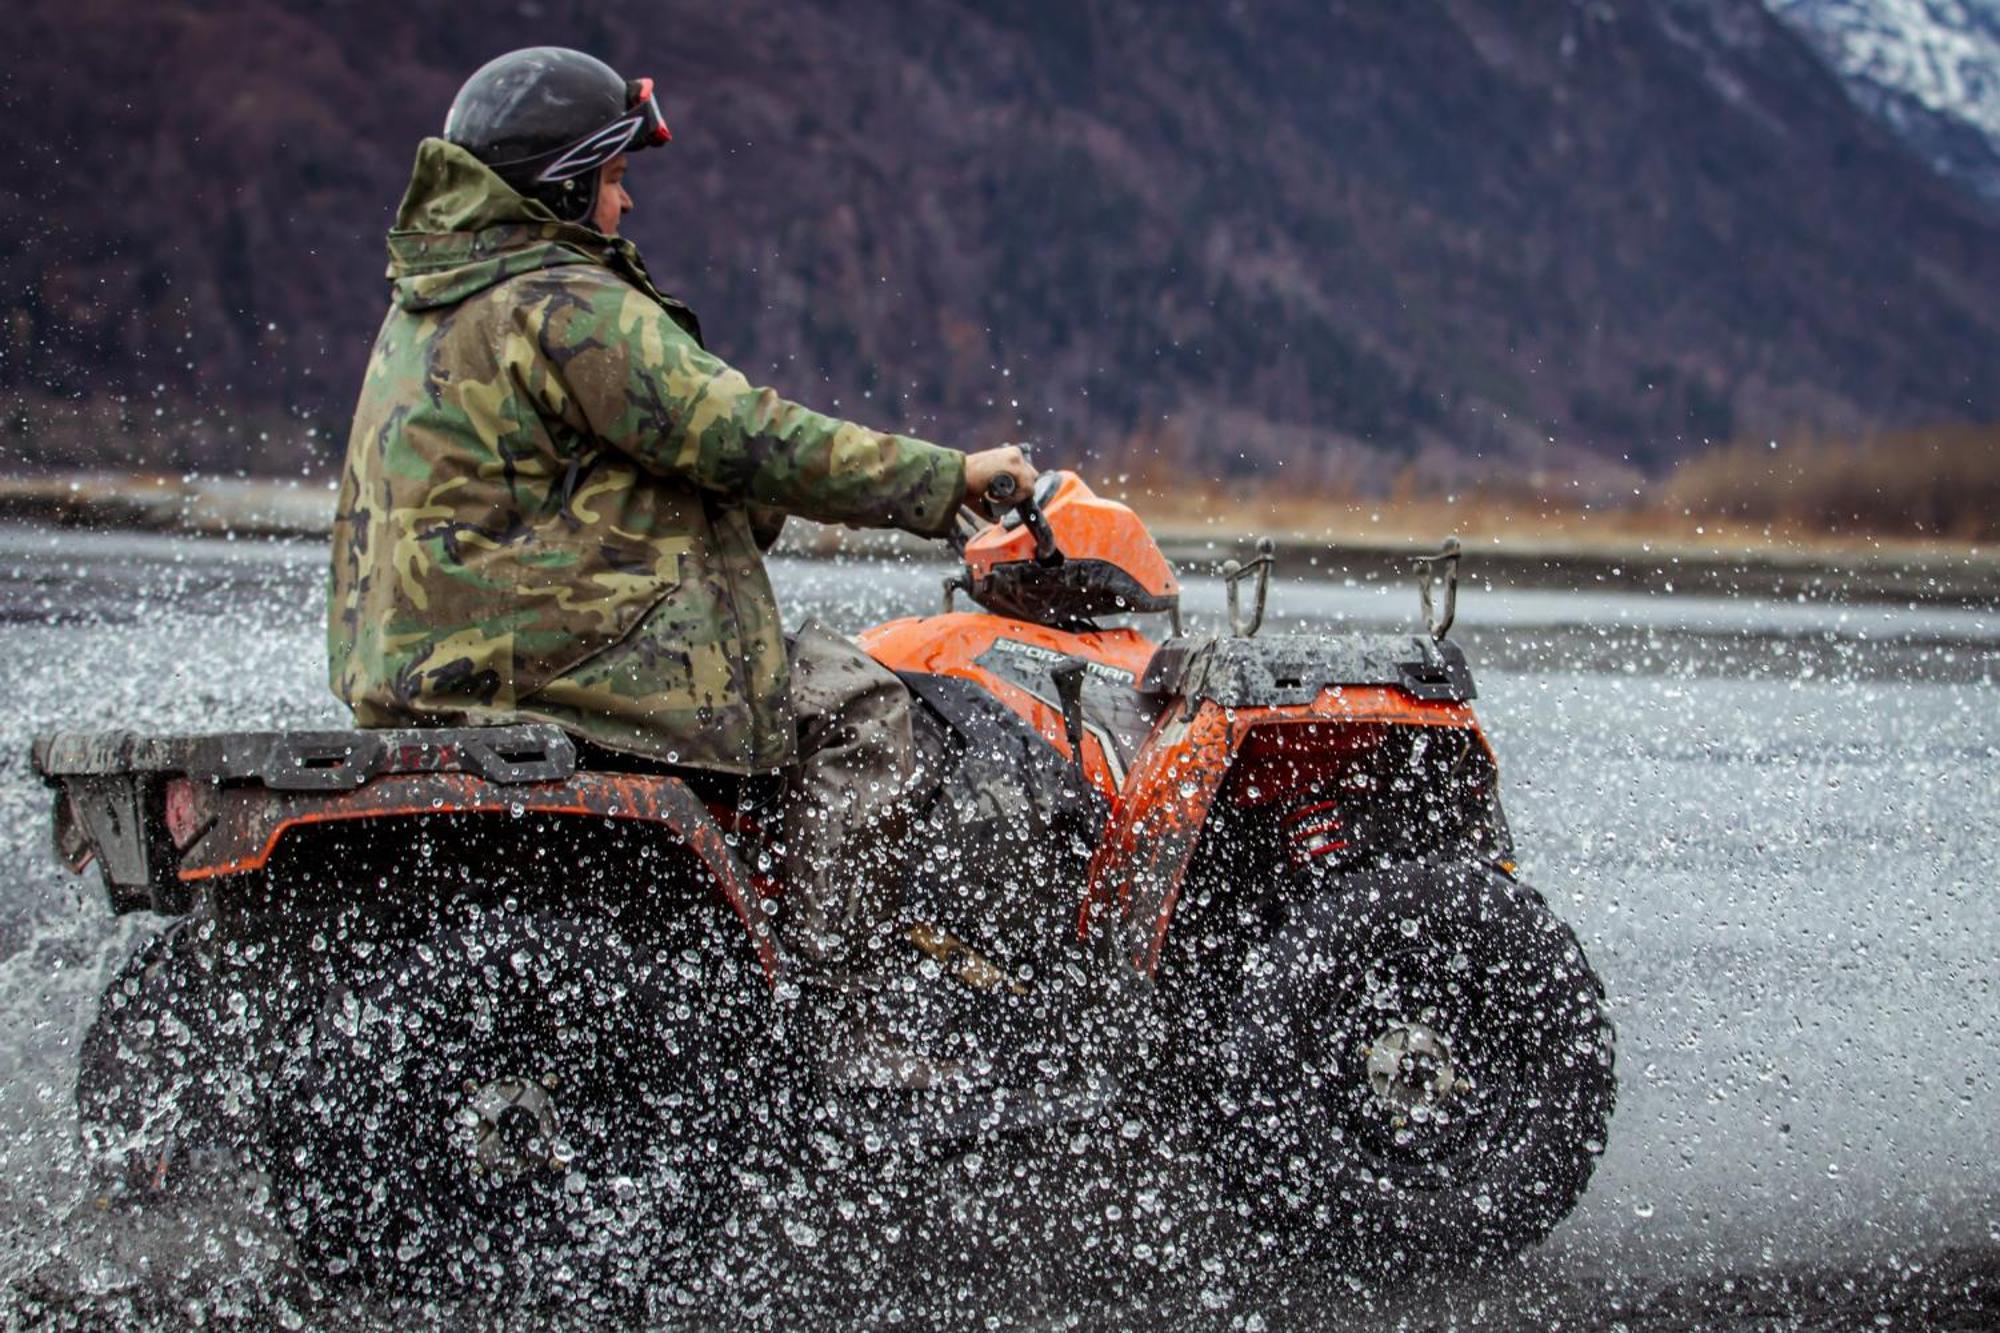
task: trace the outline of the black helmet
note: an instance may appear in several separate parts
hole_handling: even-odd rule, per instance
[[[595,205],[599,167],[621,152],[635,151],[670,141],[671,135],[654,98],[651,79],[625,80],[604,62],[581,52],[559,47],[533,47],[501,55],[476,71],[459,90],[447,115],[443,137],[471,152],[518,192],[542,202],[567,221],[587,220]]]

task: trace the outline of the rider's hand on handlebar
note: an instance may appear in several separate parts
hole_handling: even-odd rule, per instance
[[[1002,476],[1012,477],[1014,484],[1012,492],[1006,499],[1027,495],[1031,490],[1038,474],[1021,447],[1009,445],[966,455],[966,493],[968,501],[978,501],[991,513],[1000,497],[988,498],[995,479]]]

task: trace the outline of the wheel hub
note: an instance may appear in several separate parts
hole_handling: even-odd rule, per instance
[[[1469,1087],[1469,1081],[1454,1064],[1451,1040],[1422,1022],[1398,1021],[1379,1034],[1366,1049],[1366,1076],[1370,1090],[1379,1105],[1397,1119],[1430,1120],[1458,1092]]]
[[[568,1167],[569,1157],[557,1139],[560,1123],[552,1078],[537,1080],[510,1077],[491,1080],[484,1084],[466,1083],[467,1098],[458,1118],[475,1174],[518,1176],[541,1170],[561,1171]]]

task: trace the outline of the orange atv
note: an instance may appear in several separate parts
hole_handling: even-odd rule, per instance
[[[882,1000],[934,1076],[928,1089],[815,1086],[784,1054],[799,998],[776,926],[785,912],[759,788],[592,751],[550,726],[198,736],[54,735],[37,741],[33,761],[56,792],[56,843],[75,869],[96,860],[115,909],[180,917],[113,981],[82,1049],[78,1096],[86,1146],[116,1179],[143,1192],[218,1158],[264,1171],[304,1253],[328,1270],[430,1260],[474,1280],[568,1238],[634,1224],[696,1232],[739,1151],[801,1130],[952,1141],[1127,1108],[1210,1155],[1247,1209],[1302,1239],[1414,1256],[1503,1252],[1538,1240],[1574,1206],[1602,1149],[1613,1100],[1612,1039],[1602,989],[1571,932],[1519,878],[1464,655],[1450,640],[1457,548],[1423,566],[1424,632],[1259,635],[1272,556],[1226,567],[1231,633],[1184,637],[1175,574],[1135,514],[1053,472],[997,524],[962,523],[943,613],[876,626],[860,642],[912,690],[926,782],[900,862],[907,955]],[[1165,615],[1174,632],[1162,645],[1123,622]]]

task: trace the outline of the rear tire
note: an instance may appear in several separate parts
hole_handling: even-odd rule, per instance
[[[1324,878],[1281,925],[1242,995],[1222,1077],[1232,1115],[1226,1164],[1253,1209],[1357,1257],[1409,1259],[1500,1256],[1541,1240],[1575,1206],[1603,1149],[1614,1100],[1613,1037],[1601,985],[1574,936],[1532,889],[1488,868],[1412,865]]]
[[[390,1270],[465,1286],[507,1286],[555,1274],[642,1293],[664,1258],[687,1254],[728,1177],[736,1124],[749,1094],[744,1060],[761,1013],[753,1003],[755,982],[727,951],[640,950],[605,922],[493,913],[464,928],[441,930],[392,961],[373,981],[329,993],[313,1023],[310,1055],[297,1095],[298,1133],[287,1155],[286,1219],[308,1264],[326,1275]]]
[[[80,1049],[76,1097],[84,1153],[115,1190],[151,1193],[259,1163],[279,1082],[285,1040],[318,993],[267,945],[224,940],[205,916],[177,920],[133,955],[108,986]]]

